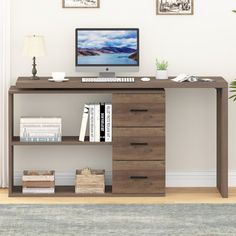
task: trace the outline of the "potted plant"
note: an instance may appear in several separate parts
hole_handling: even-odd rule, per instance
[[[229,99],[233,99],[233,101],[236,101],[236,80],[235,80],[231,82],[230,87],[230,88],[234,90],[229,91],[233,93],[233,95],[229,97]]]
[[[168,79],[168,61],[163,60],[161,61],[156,60],[156,69],[157,67],[156,75],[156,79]]]

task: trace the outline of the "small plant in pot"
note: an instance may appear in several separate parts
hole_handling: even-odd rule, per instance
[[[168,61],[163,60],[161,61],[156,60],[156,69],[157,67],[156,75],[156,79],[168,79]]]

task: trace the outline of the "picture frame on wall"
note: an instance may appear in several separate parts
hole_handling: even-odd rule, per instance
[[[100,6],[100,0],[62,0],[63,2],[63,8],[99,8]]]
[[[193,15],[194,11],[194,0],[156,0],[156,14],[159,15]]]

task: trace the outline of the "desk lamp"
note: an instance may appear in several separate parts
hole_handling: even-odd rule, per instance
[[[33,57],[33,62],[32,67],[33,65],[32,71],[32,75],[31,79],[33,80],[37,80],[40,78],[36,76],[37,72],[36,65],[37,67],[36,61],[36,57],[46,56],[46,50],[45,46],[44,37],[42,36],[37,35],[33,35],[31,36],[26,36],[25,39],[23,52],[23,56],[28,56]]]

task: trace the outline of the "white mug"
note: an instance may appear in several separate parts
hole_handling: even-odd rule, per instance
[[[65,78],[65,72],[52,72],[52,76],[53,80],[58,81],[63,81]]]

